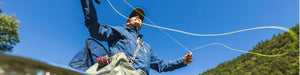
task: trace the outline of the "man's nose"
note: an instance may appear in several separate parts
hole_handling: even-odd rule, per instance
[[[138,15],[135,19],[135,20],[139,20],[140,21],[141,20]]]
[[[135,17],[139,19],[141,17],[137,16]]]

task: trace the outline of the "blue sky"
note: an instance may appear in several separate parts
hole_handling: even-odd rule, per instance
[[[140,7],[144,9],[148,18],[157,25],[161,26],[195,33],[207,34],[224,33],[249,28],[264,26],[278,26],[288,28],[292,27],[299,23],[299,0],[184,0],[126,0],[135,7]],[[5,14],[11,15],[16,13],[16,17],[20,22],[19,27],[21,42],[17,44],[13,50],[12,54],[26,57],[46,62],[50,62],[63,65],[67,65],[72,58],[78,51],[84,47],[85,43],[85,39],[90,37],[87,29],[84,24],[84,19],[82,10],[80,0],[1,0],[1,7]],[[252,49],[259,41],[269,39],[275,34],[285,32],[277,29],[260,29],[222,36],[210,37],[204,37],[194,36],[165,30],[168,33],[189,49],[191,49],[211,43],[222,43],[231,47],[247,51]],[[192,63],[185,67],[174,71],[161,73],[151,70],[150,74],[155,75],[195,75],[215,67],[220,63],[233,59],[244,53],[233,51],[218,45],[213,45],[197,50],[193,51],[194,59]],[[158,29],[144,25],[140,33],[144,34],[143,40],[149,44],[150,44],[155,53],[162,59],[169,60],[174,60],[183,56],[188,52],[182,47],[168,37]],[[101,0],[102,4],[100,5],[95,5],[98,15],[99,21],[103,24],[115,26],[125,26],[126,19],[117,14],[109,5],[106,0]],[[121,0],[111,0],[112,4],[124,15],[128,16],[132,9]],[[150,24],[149,20],[143,22]]]

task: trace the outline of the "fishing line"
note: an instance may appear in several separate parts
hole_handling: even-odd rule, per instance
[[[242,52],[254,54],[260,56],[271,57],[275,57],[284,55],[288,53],[288,51],[285,52],[285,53],[273,55],[267,55],[253,52],[240,50],[232,48],[226,45],[219,43],[213,43],[209,44],[189,50],[183,45],[167,33],[161,29],[163,29],[168,30],[181,33],[189,35],[198,36],[218,36],[227,35],[231,34],[236,33],[247,31],[259,29],[265,29],[267,28],[278,29],[286,31],[291,34],[292,37],[295,41],[298,40],[296,33],[291,30],[288,29],[283,27],[275,26],[267,26],[251,28],[247,29],[239,30],[231,32],[216,34],[199,34],[187,32],[179,30],[163,27],[159,26],[155,24],[149,19],[143,15],[139,12],[138,13],[140,14],[150,22],[154,25],[143,23],[143,24],[151,27],[158,28],[163,32],[169,37],[177,43],[188,51],[193,51],[198,49],[203,48],[210,45],[220,45],[225,47],[231,50]],[[112,4],[111,4],[109,0],[107,0],[109,4],[114,10],[116,12],[123,17],[127,19],[129,18],[125,16],[116,10]],[[124,2],[132,8],[134,9],[134,7],[125,0],[123,0]]]
[[[190,51],[188,48],[186,48],[184,45],[181,44],[180,42],[177,41],[176,39],[175,39],[173,37],[163,30],[161,28],[159,28],[165,34],[170,38],[178,44],[183,47],[185,50]],[[120,13],[120,12],[115,9],[115,7],[111,3],[110,0],[107,0],[109,4],[113,8],[114,11],[116,11],[118,14],[127,19],[131,19],[127,17]],[[142,14],[138,11],[139,14],[141,14],[144,18],[146,18],[148,21],[151,22],[152,24],[157,26],[156,24],[155,24],[150,20],[147,17],[145,17],[145,15]],[[132,6],[126,1],[123,0],[127,4],[133,8],[133,6]],[[145,24],[145,23],[142,23]],[[150,25],[150,24],[149,24]],[[159,27],[159,26],[158,26]]]
[[[212,45],[220,45],[229,49],[232,50],[240,52],[249,53],[261,56],[270,57],[275,57],[284,55],[288,53],[287,50],[285,53],[273,55],[267,55],[253,52],[249,51],[245,51],[237,49],[232,48],[224,44],[220,43],[209,43],[211,44],[206,44],[206,45],[195,48],[190,51],[198,50],[198,49],[206,47]]]
[[[174,41],[178,44],[184,48],[188,51],[191,51],[189,49],[184,46],[184,45],[179,42],[174,38],[166,32],[160,28],[157,28],[161,30],[159,31],[161,31]],[[144,15],[138,11],[136,11],[151,23],[155,26],[159,26],[157,25]],[[132,8],[134,9],[134,7],[125,0],[123,0],[124,2]],[[146,24],[144,23],[143,23],[144,25]]]

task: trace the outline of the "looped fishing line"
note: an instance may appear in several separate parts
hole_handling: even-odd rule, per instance
[[[184,48],[186,49],[184,50],[191,51],[179,42],[166,32],[160,28],[159,28],[161,31],[174,41],[178,44]],[[120,13],[120,12],[116,10],[109,0],[107,0],[109,4],[113,9],[113,10],[123,17],[127,19],[129,19],[129,18]],[[144,17],[146,16],[142,14],[138,11],[136,11],[140,14],[150,22],[154,25],[158,27],[160,27],[155,24],[150,20],[146,17]],[[134,9],[134,7],[130,5],[127,1],[123,0],[123,1]],[[146,24],[146,23],[143,23],[145,26]],[[147,24],[148,25],[149,25],[151,24]]]
[[[283,27],[273,26],[267,26],[251,28],[240,30],[235,31],[231,32],[215,34],[199,34],[187,32],[179,30],[163,27],[159,26],[155,24],[149,19],[142,14],[138,11],[136,11],[151,23],[153,24],[153,25],[145,23],[142,23],[145,25],[156,28],[160,29],[160,30],[170,38],[173,40],[188,51],[192,51],[202,48],[212,45],[220,45],[229,49],[232,50],[240,52],[255,54],[255,55],[269,57],[275,57],[284,55],[288,53],[288,51],[285,52],[285,53],[273,55],[269,55],[263,54],[247,51],[246,51],[235,49],[221,43],[215,43],[207,44],[203,46],[198,47],[191,50],[188,49],[183,45],[171,36],[166,32],[163,30],[161,29],[163,29],[167,30],[181,33],[189,35],[198,36],[218,36],[227,35],[231,34],[236,33],[247,31],[259,29],[265,29],[267,28],[278,29],[286,31],[291,34],[291,35],[293,39],[294,40],[298,40],[296,33],[291,30],[288,29]],[[129,18],[125,16],[115,9],[113,5],[111,4],[110,0],[107,0],[109,4],[113,9],[113,10],[121,16],[127,19]],[[134,7],[125,0],[123,0],[127,5],[134,9]]]

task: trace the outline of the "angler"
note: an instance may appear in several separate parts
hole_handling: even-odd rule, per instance
[[[184,56],[175,60],[171,60],[167,61],[159,59],[155,54],[151,48],[149,44],[148,44],[142,40],[143,35],[138,32],[142,29],[142,24],[145,17],[145,13],[143,9],[139,8],[135,8],[130,14],[125,27],[105,25],[101,25],[98,21],[98,20],[95,8],[92,1],[90,0],[81,0],[82,7],[84,14],[85,20],[85,24],[89,31],[91,36],[96,39],[100,41],[104,41],[108,43],[109,49],[109,55],[114,55],[112,56],[99,57],[98,59],[98,63],[95,64],[89,68],[86,72],[92,74],[123,74],[121,75],[128,74],[132,74],[136,75],[141,74],[141,75],[145,74],[149,75],[150,68],[155,70],[159,72],[163,72],[172,71],[179,68],[183,67],[192,62],[193,56],[191,52],[188,53]],[[119,64],[123,64],[124,65],[119,65]],[[96,2],[99,3],[101,2]]]

